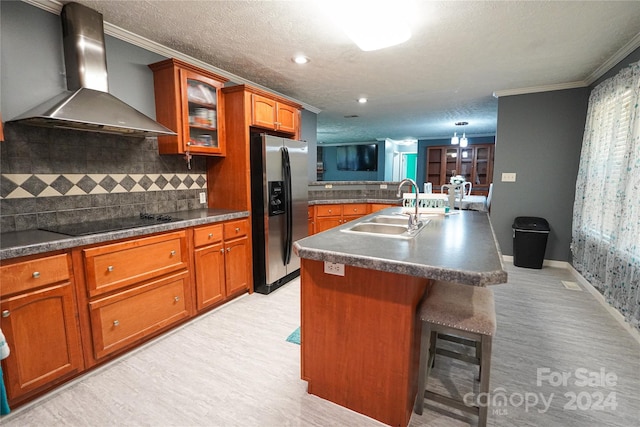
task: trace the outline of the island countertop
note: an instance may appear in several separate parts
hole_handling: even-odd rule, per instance
[[[401,212],[402,207],[386,209],[315,235],[300,240],[294,243],[294,249],[301,258],[345,264],[363,268],[437,280],[449,281],[476,286],[483,286],[506,283],[507,275],[502,262],[502,256],[487,213],[472,211],[460,211],[447,215],[422,216],[431,220],[413,239],[401,239],[384,236],[348,233],[341,231],[351,227],[356,223],[381,214],[395,214]]]

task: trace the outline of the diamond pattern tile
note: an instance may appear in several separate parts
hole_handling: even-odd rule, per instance
[[[153,181],[146,175],[142,177],[142,178],[138,183],[140,186],[146,190],[148,190],[151,186],[153,183]]]
[[[58,175],[52,174],[41,175],[29,174],[0,174],[0,199],[10,198],[14,199],[23,198],[118,193],[132,193],[144,191],[173,191],[177,189],[206,189],[206,174],[178,174],[168,173],[159,175],[131,174],[62,174]]]
[[[4,198],[6,197],[16,189],[19,187],[16,183],[11,180],[3,175],[0,178],[0,197]]]
[[[111,192],[118,184],[116,180],[111,177],[111,176],[108,175],[100,181],[99,185],[107,191],[107,192]]]
[[[74,185],[73,182],[63,175],[61,175],[55,179],[50,185],[50,186],[61,194],[63,195],[67,193]]]
[[[47,184],[40,179],[35,175],[33,175],[25,181],[21,186],[25,190],[36,197],[39,194],[47,188]]]
[[[136,185],[136,181],[128,175],[120,182],[121,186],[127,190],[127,192],[131,191],[134,186]]]
[[[80,179],[76,185],[86,193],[89,194],[97,185],[97,184],[93,179],[86,175],[84,177]]]
[[[173,189],[177,189],[180,185],[182,182],[176,175],[172,175],[174,176],[169,180],[169,182],[173,188]]]
[[[160,175],[154,182],[158,187],[162,189],[165,188],[168,183],[168,180],[162,175]]]

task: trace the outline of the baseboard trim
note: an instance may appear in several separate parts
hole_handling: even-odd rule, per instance
[[[567,268],[581,285],[594,296],[594,297],[612,316],[640,345],[640,332],[625,320],[624,316],[615,308],[606,301],[603,295],[580,274],[570,263],[567,263]]]
[[[586,290],[599,302],[620,325],[630,334],[632,338],[640,344],[640,331],[629,324],[621,313],[607,302],[602,294],[581,275],[569,262],[545,259],[543,262],[543,266],[567,269]],[[513,264],[513,256],[503,255],[503,262],[507,262]]]

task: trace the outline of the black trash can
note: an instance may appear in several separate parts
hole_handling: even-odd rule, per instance
[[[514,219],[513,227],[513,261],[514,265],[520,267],[542,269],[547,240],[549,233],[549,225],[546,219],[535,217],[518,217]]]

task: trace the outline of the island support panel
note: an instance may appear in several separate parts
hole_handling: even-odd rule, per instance
[[[393,426],[408,426],[417,390],[417,373],[419,362],[420,324],[417,320],[417,308],[427,289],[428,279],[366,269],[346,265],[344,277],[324,273],[324,261],[301,259],[301,301],[302,317],[301,324],[302,378],[308,382],[308,392]]]

